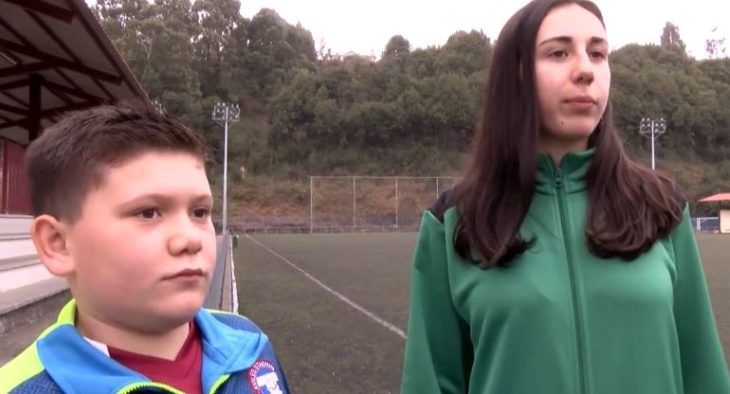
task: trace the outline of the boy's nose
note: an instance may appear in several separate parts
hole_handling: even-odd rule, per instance
[[[172,255],[189,254],[194,254],[199,252],[202,248],[202,231],[193,223],[189,219],[185,221],[180,221],[173,226],[172,233],[168,241],[168,249]]]

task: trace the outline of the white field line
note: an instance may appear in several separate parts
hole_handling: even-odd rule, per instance
[[[381,318],[365,308],[359,305],[345,296],[328,286],[304,270],[249,235],[246,235],[250,240],[281,260],[299,272],[322,288],[342,301],[365,315],[372,320],[404,339],[406,338],[405,333],[400,329],[391,323]]]

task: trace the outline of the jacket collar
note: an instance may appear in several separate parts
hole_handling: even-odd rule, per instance
[[[85,392],[90,388],[99,393],[116,393],[133,384],[147,383],[151,382],[142,375],[116,362],[94,347],[81,336],[74,325],[76,314],[76,303],[72,299],[61,311],[57,322],[42,333],[36,344],[38,356],[46,371],[64,392]],[[201,333],[203,348],[202,372],[201,380],[206,393],[221,376],[248,369],[256,360],[268,341],[264,333],[236,330],[220,322],[208,311],[201,309],[194,318]]]
[[[546,194],[555,194],[558,187],[564,187],[567,192],[575,192],[585,190],[586,186],[586,177],[596,150],[592,148],[584,151],[566,154],[563,158],[559,166],[556,166],[551,156],[544,154],[539,155],[537,161],[536,184],[536,191]]]

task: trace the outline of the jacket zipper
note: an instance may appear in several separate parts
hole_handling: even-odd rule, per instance
[[[579,305],[577,284],[573,258],[572,254],[571,239],[568,233],[566,211],[567,213],[565,190],[563,182],[562,172],[559,168],[556,173],[556,181],[555,185],[557,191],[560,215],[561,222],[560,223],[563,234],[569,271],[571,286],[571,292],[573,305],[576,330],[577,353],[579,365],[579,372],[580,388],[582,393],[587,394],[588,390],[586,386],[585,374],[586,370],[584,352],[583,326],[582,317]]]
[[[224,383],[229,379],[230,375],[226,374],[226,375],[221,376],[213,385],[210,390],[209,394],[214,394],[218,389]]]
[[[171,393],[176,394],[184,394],[183,392],[171,386],[165,384],[157,383],[136,383],[128,386],[119,391],[118,394],[129,394],[141,389],[148,388],[153,388],[166,390]],[[223,375],[217,380],[211,388],[209,393],[212,394],[216,392],[220,387],[224,383],[229,379],[230,375]]]
[[[165,390],[170,393],[177,394],[183,394],[185,393],[171,386],[165,384],[157,383],[138,383],[127,386],[118,392],[118,394],[129,394],[141,389],[148,388],[160,389]]]

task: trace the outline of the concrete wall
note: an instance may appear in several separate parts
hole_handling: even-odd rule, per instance
[[[30,216],[18,215],[0,215],[0,294],[18,288],[48,279],[52,276],[40,263],[30,236],[29,231],[32,219]]]
[[[723,233],[730,234],[730,210],[724,210],[720,211],[720,233]]]

